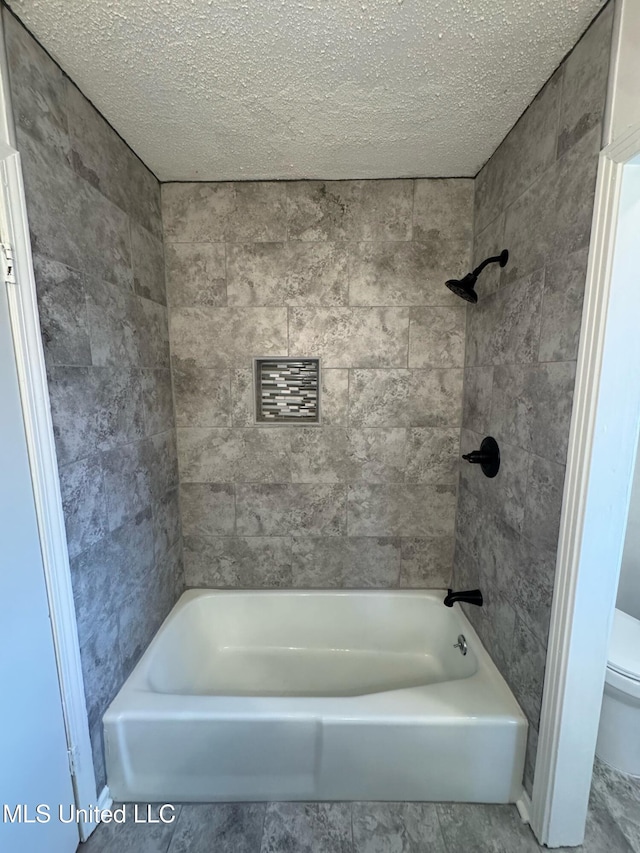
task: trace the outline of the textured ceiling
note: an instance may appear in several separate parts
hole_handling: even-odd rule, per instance
[[[603,4],[596,0],[251,0],[10,0],[10,6],[64,69],[161,180],[434,176],[474,176]]]

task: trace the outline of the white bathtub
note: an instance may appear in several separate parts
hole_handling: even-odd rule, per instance
[[[459,607],[445,608],[440,591],[227,591],[191,590],[182,596],[104,716],[107,771],[111,796],[120,801],[357,800],[513,802],[521,795],[527,724],[524,715]],[[465,657],[454,645],[462,632],[470,649]]]

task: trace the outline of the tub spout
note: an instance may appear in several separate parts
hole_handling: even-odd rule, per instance
[[[480,589],[454,592],[449,588],[447,594],[444,600],[444,605],[451,608],[456,601],[482,606],[483,602],[483,597]]]

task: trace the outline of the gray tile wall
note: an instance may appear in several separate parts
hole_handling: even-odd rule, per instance
[[[455,585],[462,588],[480,586],[485,594],[485,607],[467,609],[481,637],[531,722],[526,779],[529,789],[533,778],[574,381],[603,110],[605,105],[614,4],[609,4],[542,90],[477,177],[475,191],[474,262],[507,247],[511,257],[505,269],[489,268],[478,282],[479,303],[468,310],[466,335],[462,452],[477,448],[485,434],[492,434],[500,443],[502,467],[495,481],[483,478],[478,468],[461,462],[455,552]]]
[[[91,732],[99,791],[105,782],[101,736],[101,716],[179,594],[183,584],[176,447],[171,384],[159,183],[13,16],[3,10],[18,145],[22,160],[46,361]]]
[[[163,184],[162,197],[186,578],[188,586],[445,587],[451,576],[464,359],[465,306],[444,287],[445,278],[466,273],[470,264],[473,180],[326,181]],[[252,357],[290,355],[322,358],[321,427],[253,425]]]

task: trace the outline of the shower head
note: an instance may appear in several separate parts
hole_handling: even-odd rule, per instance
[[[450,280],[446,281],[446,285],[451,291],[465,300],[472,303],[477,303],[478,296],[475,290],[475,285],[477,281],[477,276],[472,273],[468,273],[462,280]]]
[[[500,255],[491,257],[486,259],[471,272],[469,273],[460,280],[453,279],[446,281],[446,285],[451,291],[465,300],[473,304],[477,303],[478,297],[475,288],[476,283],[479,275],[486,266],[492,263],[499,263],[500,267],[504,267],[507,263],[509,256],[508,250],[504,249]]]

